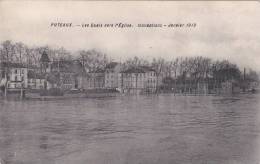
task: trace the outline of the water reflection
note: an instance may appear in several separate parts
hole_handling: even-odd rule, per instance
[[[130,163],[148,163],[186,163],[198,164],[205,163],[216,164],[255,163],[259,162],[259,138],[260,132],[259,95],[240,95],[231,97],[209,96],[183,96],[163,95],[153,96],[133,96],[104,99],[82,99],[51,101],[0,101],[0,158],[7,163],[31,163],[58,164],[109,163],[113,164]]]

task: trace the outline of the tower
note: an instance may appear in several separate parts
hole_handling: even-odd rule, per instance
[[[41,73],[46,73],[50,72],[50,60],[48,54],[45,52],[47,51],[43,51],[42,55],[40,59],[40,65]]]

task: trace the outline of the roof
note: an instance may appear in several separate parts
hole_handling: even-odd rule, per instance
[[[150,67],[146,66],[141,66],[137,67],[134,67],[127,69],[123,71],[120,72],[122,73],[144,73],[152,71],[155,72],[155,70]]]
[[[106,69],[113,69],[120,63],[114,62],[110,62],[112,63],[107,64],[105,68]]]
[[[16,63],[6,62],[2,62],[2,63],[0,64],[2,68],[3,67],[16,68],[26,68],[26,66],[24,64],[20,63]]]
[[[40,69],[40,67],[36,65],[28,65],[27,68],[30,69]]]
[[[140,68],[138,68],[132,67],[134,68],[130,68],[123,71],[120,72],[122,73],[145,73],[145,70]]]
[[[86,75],[86,71],[84,67],[81,62],[77,61],[74,61],[73,63],[73,67],[72,68],[75,73],[81,74],[84,75],[82,74]]]
[[[42,54],[41,59],[40,57],[40,62],[50,62],[50,60],[48,54],[44,51]]]
[[[140,66],[140,68],[144,69],[146,72],[151,71],[155,72],[155,69],[151,68],[153,67],[145,66]]]

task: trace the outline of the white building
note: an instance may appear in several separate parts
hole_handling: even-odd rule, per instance
[[[8,81],[7,83],[7,87],[10,89],[17,89],[22,87],[23,88],[27,88],[28,86],[28,70],[23,64],[17,63],[8,63],[4,62],[6,63],[1,63],[2,75],[3,81],[7,76]]]
[[[119,75],[118,83],[119,83],[120,88],[121,92],[125,93],[126,92],[131,93],[150,92],[154,92],[156,89],[157,84],[157,80],[155,70],[149,67],[141,66],[143,67],[131,68],[121,72]]]
[[[119,87],[118,82],[119,72],[120,74],[121,69],[121,65],[119,63],[115,62],[110,62],[112,63],[107,64],[105,68],[105,88],[111,89],[115,89]]]

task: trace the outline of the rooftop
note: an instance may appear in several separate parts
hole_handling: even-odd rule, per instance
[[[6,62],[2,62],[1,64],[0,62],[0,66],[3,67],[16,68],[26,68],[26,66],[24,64],[20,63],[16,63]]]
[[[155,70],[150,67],[146,66],[140,66],[138,67],[134,67],[127,69],[123,71],[120,72],[123,73],[144,73],[152,71],[156,72],[155,71]]]
[[[50,60],[48,54],[44,51],[42,54],[41,59],[40,57],[40,62],[50,62]]]
[[[113,69],[120,63],[114,62],[110,62],[112,63],[107,64],[105,68],[106,69]]]

